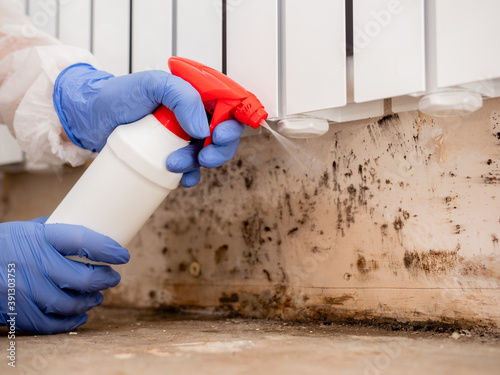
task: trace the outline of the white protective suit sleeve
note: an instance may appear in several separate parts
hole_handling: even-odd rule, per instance
[[[47,163],[58,166],[67,163],[73,166],[81,165],[93,154],[75,145],[67,139],[54,107],[52,97],[54,83],[60,72],[70,65],[80,62],[96,65],[93,55],[88,50],[64,45],[59,41],[48,34],[34,27],[13,0],[0,0],[0,122],[7,125],[30,161]]]

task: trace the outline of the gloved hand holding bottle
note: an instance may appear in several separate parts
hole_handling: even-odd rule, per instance
[[[17,280],[16,289],[16,329],[48,334],[71,330],[86,322],[86,312],[103,301],[100,291],[117,285],[120,279],[119,274],[108,266],[88,265],[70,260],[65,256],[80,255],[93,261],[114,264],[126,263],[129,258],[128,251],[110,238],[81,226],[62,224],[45,224],[41,220],[29,222],[16,222],[0,224],[0,268],[7,270],[9,264],[15,264]],[[192,137],[202,139],[210,135],[206,113],[199,94],[191,85],[180,78],[161,71],[143,72],[120,77],[98,70],[87,64],[76,64],[62,71],[55,84],[53,98],[54,106],[69,139],[78,146],[95,152],[102,150],[108,137],[118,125],[131,123],[151,113],[162,103],[173,110],[181,126]],[[244,126],[236,120],[229,120],[219,125],[213,133],[213,144],[202,149],[203,143],[189,145],[171,154],[165,167],[176,173],[184,173],[180,184],[186,187],[194,186],[200,181],[200,166],[216,167],[231,159],[235,152]],[[0,323],[6,324],[8,319],[7,299],[0,301]],[[7,291],[2,291],[1,295],[7,295]],[[0,289],[7,287],[5,282]]]
[[[163,71],[147,71],[116,77],[109,73],[98,70],[88,64],[75,64],[62,71],[55,84],[53,97],[56,110],[66,133],[73,143],[83,148],[98,152],[104,147],[107,138],[117,126],[134,122],[151,113],[162,104],[173,111],[182,128],[193,138],[204,139],[210,135],[206,113],[199,94],[189,83],[180,78]],[[244,125],[235,120],[229,120],[219,125],[215,130],[213,136],[213,144],[202,149],[202,144],[193,144],[171,154],[166,165],[170,171],[184,174],[180,184],[185,187],[195,186],[200,180],[200,166],[211,168],[219,166],[232,158],[235,154]]]
[[[90,156],[87,150],[100,151],[116,126],[134,122],[151,113],[162,104],[173,110],[182,127],[192,137],[201,139],[209,136],[209,128],[203,105],[197,91],[182,79],[160,71],[143,72],[119,77],[94,69],[95,59],[89,51],[63,45],[46,33],[38,32],[28,40],[21,31],[33,26],[21,13],[13,10],[10,3],[0,1],[0,24],[10,31],[0,35],[1,46],[0,87],[0,122],[8,125],[29,160],[57,165],[68,163],[74,166],[81,165]],[[129,258],[128,251],[112,239],[81,226],[62,224],[44,224],[44,219],[25,222],[0,223],[0,280],[4,281],[0,286],[0,296],[7,296],[7,275],[10,264],[14,264],[16,275],[16,329],[47,334],[72,330],[86,321],[85,312],[102,302],[100,291],[116,285],[120,279],[119,274],[108,266],[87,265],[69,260],[67,256],[78,254],[99,262],[114,264],[126,263]],[[170,154],[166,167],[173,172],[184,174],[180,183],[186,187],[194,186],[200,181],[200,166],[216,167],[231,159],[235,152],[244,126],[234,119],[219,125],[213,134],[213,144],[201,149],[202,144],[193,144]],[[8,317],[8,299],[3,297],[0,302],[0,324],[6,324]],[[61,136],[61,123],[67,138]]]
[[[67,255],[84,255],[90,259],[115,264],[122,264],[129,261],[129,252],[111,239],[81,226],[61,224],[44,224],[44,217],[33,221],[23,222],[10,222],[0,224],[0,294],[0,323],[6,324],[9,319],[14,316],[16,329],[44,334],[49,334],[69,331],[86,322],[87,318],[86,312],[103,301],[103,295],[99,292],[119,284],[120,275],[109,266],[101,266],[87,265],[67,259]],[[12,274],[15,285],[7,285],[7,270],[14,270]],[[8,304],[8,294],[14,296],[14,303]],[[17,314],[8,316],[8,312]]]

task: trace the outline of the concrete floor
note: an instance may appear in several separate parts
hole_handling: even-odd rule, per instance
[[[102,307],[93,310],[88,323],[72,333],[48,336],[36,336],[17,333],[16,369],[7,366],[7,359],[2,355],[0,374],[90,374],[122,375],[131,374],[339,374],[360,374],[364,375],[387,374],[500,374],[500,341],[498,333],[464,331],[453,333],[392,331],[374,327],[292,323],[279,321],[238,319],[189,314],[179,315],[144,310],[111,309]],[[0,347],[5,354],[7,347],[6,330],[3,326],[0,330]]]

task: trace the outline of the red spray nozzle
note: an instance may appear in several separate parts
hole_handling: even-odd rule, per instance
[[[178,57],[170,57],[168,64],[170,69],[173,74],[182,78],[191,84],[199,93],[207,111],[212,114],[212,118],[210,126],[210,135],[219,123],[234,118],[246,125],[250,126],[253,128],[258,128],[268,115],[263,106],[255,95],[245,89],[240,85],[222,73],[214,69],[189,59]],[[176,134],[180,135],[164,123],[155,112],[155,117]],[[165,115],[165,110],[160,108],[157,112],[161,112],[164,119],[168,117],[170,122],[170,117]],[[206,139],[205,146],[211,143],[211,136]]]
[[[263,106],[254,94],[250,93],[250,94],[236,109],[234,113],[235,118],[246,125],[250,126],[255,129],[256,129],[267,119],[268,115]]]

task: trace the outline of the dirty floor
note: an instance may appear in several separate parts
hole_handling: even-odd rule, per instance
[[[393,331],[381,328],[346,325],[305,324],[270,320],[252,320],[208,315],[160,313],[156,311],[101,308],[93,309],[88,323],[71,333],[48,336],[19,334],[16,338],[16,369],[8,367],[5,355],[1,355],[0,374],[45,374],[58,375],[75,374],[104,375],[169,374],[369,374],[500,374],[500,336],[494,332],[466,331],[447,332],[425,331]],[[5,327],[0,327],[0,345],[4,354],[8,348]]]

